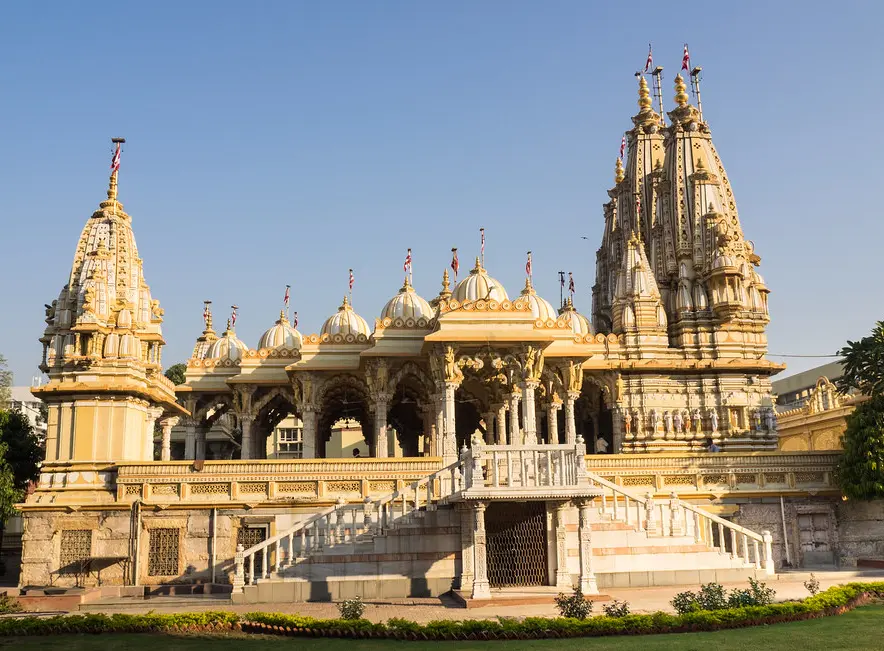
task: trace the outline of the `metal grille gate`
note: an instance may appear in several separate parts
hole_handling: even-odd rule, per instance
[[[548,572],[547,561],[546,516],[544,502],[496,502],[489,505],[486,512],[487,549],[489,583],[493,587],[546,585]]]
[[[267,528],[263,526],[257,526],[253,527],[243,526],[237,531],[237,543],[243,545],[243,549],[248,549],[254,545],[263,542],[267,537]],[[260,576],[262,571],[263,563],[264,550],[260,550],[254,554],[254,570],[256,575]],[[249,575],[249,566],[247,562],[245,569],[246,578],[249,582],[253,579]]]

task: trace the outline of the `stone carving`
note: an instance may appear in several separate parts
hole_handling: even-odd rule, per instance
[[[666,433],[671,433],[673,430],[673,417],[672,412],[666,411],[664,415],[664,429]]]
[[[632,415],[628,410],[624,412],[623,419],[624,432],[627,434],[631,434],[632,428]]]
[[[717,433],[719,425],[719,419],[717,409],[711,407],[709,415],[711,427],[713,433]]]
[[[444,360],[444,381],[449,382],[460,382],[463,377],[463,373],[457,364],[455,357],[455,350],[453,346],[450,345],[445,347]]]
[[[652,434],[657,434],[659,427],[659,415],[656,409],[652,409],[649,416],[649,423]]]
[[[636,409],[634,417],[635,427],[635,431],[637,435],[641,435],[643,431],[643,415],[641,411],[637,410]]]
[[[702,417],[699,409],[694,409],[692,416],[693,418],[694,429],[697,434],[700,434],[702,431]]]
[[[673,422],[675,429],[676,433],[680,434],[683,433],[684,424],[684,420],[680,411],[676,410],[673,416]]]
[[[773,409],[768,407],[765,411],[765,427],[768,432],[776,432],[776,417]]]
[[[524,371],[525,380],[539,381],[543,370],[544,362],[543,352],[532,346],[528,346],[525,356]]]

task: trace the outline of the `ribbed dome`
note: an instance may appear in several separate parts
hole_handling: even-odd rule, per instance
[[[454,290],[452,298],[458,302],[482,300],[493,300],[499,302],[509,300],[505,289],[501,283],[488,275],[477,257],[475,267],[466,278],[459,282]]]
[[[367,337],[371,334],[370,328],[365,320],[352,309],[346,296],[345,296],[342,304],[339,308],[337,313],[328,318],[322,326],[321,333],[329,335],[357,335],[361,334]]]
[[[258,349],[277,349],[298,350],[301,348],[302,338],[300,334],[290,323],[284,311],[281,311],[279,318],[272,327],[265,332],[259,340]]]
[[[396,295],[387,302],[382,311],[381,318],[393,318],[414,319],[423,318],[428,320],[434,317],[434,312],[428,302],[415,292],[408,279],[406,278],[404,285]]]
[[[531,308],[532,314],[535,320],[541,320],[546,321],[551,319],[556,321],[557,315],[555,308],[547,301],[538,295],[531,284],[530,278],[527,278],[525,288],[521,291],[521,296],[527,298]]]
[[[213,342],[206,355],[207,359],[219,359],[233,361],[237,361],[241,359],[244,353],[248,352],[248,348],[237,336],[228,319],[227,328],[220,338]]]
[[[575,335],[590,335],[594,334],[590,323],[588,319],[577,312],[573,305],[571,298],[569,296],[559,313],[568,320]]]

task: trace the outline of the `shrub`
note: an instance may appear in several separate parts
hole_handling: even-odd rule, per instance
[[[570,597],[561,592],[555,599],[556,606],[561,616],[567,618],[571,618],[581,620],[586,619],[592,611],[593,602],[586,600],[579,586],[574,588],[573,594]]]
[[[353,597],[355,598],[345,600],[338,604],[338,608],[342,619],[347,620],[357,620],[361,619],[365,609],[365,605],[359,596]]]
[[[0,596],[0,614],[4,614],[21,612],[22,608],[18,600],[6,594],[4,594]]]
[[[693,592],[689,591],[685,591],[675,595],[675,596],[670,603],[679,615],[682,615],[700,610],[702,610],[697,601],[697,595]]]
[[[622,602],[616,599],[611,602],[603,606],[604,613],[607,617],[616,618],[621,618],[630,614],[630,610],[628,602],[624,601]]]
[[[702,585],[700,590],[697,595],[697,602],[701,610],[720,610],[727,607],[727,599],[724,587],[721,584],[712,582],[707,584]]]
[[[820,590],[820,583],[813,573],[811,573],[809,579],[805,581],[803,585],[808,591],[812,597],[817,595]]]
[[[772,604],[776,596],[776,592],[772,588],[768,588],[765,583],[760,582],[752,578],[749,578],[750,590],[755,605],[764,606]]]

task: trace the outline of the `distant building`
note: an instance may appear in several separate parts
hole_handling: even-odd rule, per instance
[[[47,424],[42,415],[41,407],[43,402],[31,393],[31,386],[15,386],[11,388],[11,395],[10,408],[18,410],[28,417],[31,425],[34,429],[41,441],[45,441],[47,428]],[[39,386],[39,380],[37,380],[33,386]]]
[[[772,381],[772,391],[776,398],[776,411],[780,413],[796,409],[804,406],[816,386],[819,379],[823,377],[834,383],[843,374],[841,362],[836,361],[777,380]]]

